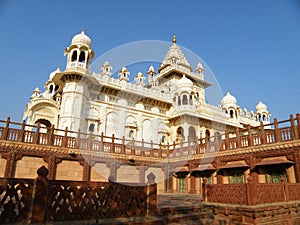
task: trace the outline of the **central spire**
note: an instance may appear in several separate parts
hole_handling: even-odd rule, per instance
[[[173,43],[176,44],[177,40],[176,39],[176,35],[174,33],[173,38]]]

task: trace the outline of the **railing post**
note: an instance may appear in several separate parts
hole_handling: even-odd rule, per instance
[[[147,188],[147,215],[145,216],[152,216],[156,215],[157,203],[157,185],[155,182],[155,175],[151,172],[147,177],[148,180],[146,188]]]
[[[218,136],[216,131],[214,134],[214,141],[215,151],[219,151],[220,149],[219,137]]]
[[[292,114],[290,114],[290,118],[291,130],[291,140],[294,140],[299,138],[298,135],[297,128],[296,130],[294,118]]]
[[[280,180],[281,183],[283,187],[282,187],[284,194],[284,201],[289,201],[289,196],[288,187],[288,183],[287,183],[285,178],[283,177],[281,177]]]
[[[203,178],[202,189],[202,201],[206,203],[207,202],[208,202],[207,187],[207,178],[205,177]]]
[[[159,147],[158,158],[162,158],[162,145],[163,144],[159,143]]]
[[[260,124],[261,136],[261,144],[266,144],[266,136],[263,122],[261,120]]]
[[[253,140],[251,132],[251,128],[250,124],[247,125],[248,139],[248,146],[253,146]]]
[[[40,122],[37,123],[36,131],[34,135],[34,139],[33,143],[35,144],[39,144],[39,138],[40,126]]]
[[[180,157],[183,156],[183,140],[181,138],[180,147]],[[176,156],[175,155],[175,157],[176,157]]]
[[[64,133],[64,135],[62,143],[62,147],[66,147],[65,148],[68,146],[68,139],[67,141],[68,137],[67,134],[68,136],[68,127],[66,127]]]
[[[113,153],[115,152],[115,136],[116,135],[112,134],[112,139],[110,151],[108,152]]]
[[[144,142],[144,139],[142,139],[142,149],[140,154],[142,155],[140,156],[145,156]]]
[[[10,117],[8,117],[6,121],[6,124],[4,130],[3,129],[1,139],[3,140],[7,140],[9,131]]]
[[[80,150],[81,146],[81,131],[79,128],[77,134],[77,138],[76,142],[77,148],[79,148]]]
[[[246,205],[255,205],[256,203],[256,183],[254,178],[251,174],[247,179],[247,183],[245,184],[246,186]]]
[[[18,135],[18,140],[16,141],[20,142],[23,142],[24,140],[25,125],[25,120],[23,120],[22,123],[21,128]]]
[[[50,128],[50,130],[48,138],[48,144],[49,146],[53,146],[54,142],[54,126],[53,124]]]
[[[198,137],[196,137],[196,141],[195,152],[196,154],[200,154],[200,150],[199,141]]]
[[[239,148],[241,147],[241,142],[240,138],[239,129],[240,128],[236,127],[236,132],[235,130],[236,136],[236,147]]]
[[[88,144],[88,150],[91,151],[93,150],[93,134],[91,130],[89,131]]]
[[[100,141],[101,142],[100,147],[100,151],[103,152],[104,150],[104,134],[105,133],[101,132]]]
[[[281,142],[281,136],[280,131],[278,127],[278,122],[276,118],[274,118],[274,122],[275,134],[275,138],[276,142]]]
[[[132,138],[132,142],[131,155],[135,155],[135,151],[134,138]]]
[[[125,154],[125,136],[123,136],[122,141],[122,143],[121,154]]]
[[[297,124],[298,130],[297,128],[298,134],[298,140],[300,137],[300,115],[298,112],[296,115]]]
[[[228,130],[225,130],[225,150],[228,150],[229,148],[229,135]]]
[[[154,155],[153,144],[153,140],[151,140],[150,147],[151,145],[150,153],[150,157],[153,157]]]
[[[48,169],[44,166],[41,166],[37,171],[38,176],[35,181],[33,193],[32,198],[32,202],[30,219],[29,223],[44,223],[46,220],[47,204],[48,190],[49,182],[47,178],[48,173]]]

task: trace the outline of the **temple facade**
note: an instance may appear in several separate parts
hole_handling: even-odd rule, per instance
[[[91,72],[89,68],[94,56],[91,39],[82,31],[74,36],[69,47],[65,51],[67,62],[64,70],[58,69],[51,73],[43,91],[38,88],[34,90],[29,102],[26,106],[24,118],[28,124],[35,124],[39,122],[45,127],[49,127],[53,124],[55,128],[63,129],[67,128],[72,131],[91,132],[98,135],[102,133],[106,136],[114,136],[118,138],[125,138],[165,144],[175,142],[177,143],[212,136],[218,133],[222,133],[226,130],[234,132],[236,127],[242,128],[249,124],[253,127],[259,126],[261,121],[267,125],[270,121],[270,114],[266,105],[260,101],[257,105],[255,112],[242,109],[237,103],[237,99],[228,92],[217,106],[209,104],[206,100],[205,89],[212,85],[205,80],[205,70],[200,61],[196,68],[192,68],[181,48],[177,45],[175,36],[159,68],[154,68],[151,64],[146,75],[141,72],[133,76],[125,66],[119,69],[118,80],[111,76],[113,63],[108,59],[101,67],[99,73]]]
[[[247,183],[249,179],[259,183],[277,183],[284,180],[290,183],[300,182],[299,150],[300,114],[296,115],[297,125],[292,114],[289,121],[279,122],[275,119],[271,124],[270,113],[265,104],[259,101],[254,112],[240,107],[236,98],[227,92],[218,105],[213,105],[207,102],[206,89],[213,85],[205,80],[206,71],[201,62],[193,69],[181,48],[177,45],[175,36],[159,67],[148,65],[144,74],[142,72],[132,75],[126,66],[117,69],[117,74],[112,72],[113,63],[107,58],[98,72],[91,72],[90,68],[94,55],[91,45],[91,40],[83,31],[74,36],[69,47],[65,51],[67,62],[64,70],[58,69],[51,73],[43,91],[36,87],[25,108],[24,119],[19,131],[15,131],[9,127],[10,121],[6,120],[1,132],[2,141],[21,141],[25,147],[11,143],[11,148],[3,147],[2,154],[3,167],[0,171],[4,177],[21,177],[30,178],[35,175],[30,172],[44,165],[50,170],[49,179],[100,181],[107,181],[111,176],[115,181],[144,183],[148,175],[153,173],[157,178],[159,192],[201,193],[201,188],[205,178],[208,184],[228,184]],[[289,122],[289,127],[280,127],[283,123]],[[39,144],[31,147],[27,144]]]

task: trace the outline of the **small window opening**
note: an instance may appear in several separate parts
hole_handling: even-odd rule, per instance
[[[131,130],[129,132],[129,137],[132,138],[133,138],[134,132],[135,131]]]
[[[94,132],[95,126],[94,122],[93,124],[92,122],[89,126],[89,131]]]
[[[53,90],[53,85],[50,85],[49,89],[49,93],[52,94]]]
[[[80,62],[84,63],[85,61],[85,52],[81,51],[80,55],[79,56],[79,62]]]
[[[234,118],[234,111],[232,110],[230,110],[230,118]]]
[[[161,139],[161,142],[164,143],[165,143],[166,138],[164,134]]]
[[[181,104],[181,99],[179,95],[178,97],[178,106],[182,105]]]
[[[77,61],[77,51],[74,51],[72,55],[71,60],[73,62]]]
[[[184,105],[188,105],[188,100],[187,95],[183,95],[182,104]]]
[[[262,117],[263,121],[264,121],[268,120],[267,119],[266,115],[263,115],[263,119]]]

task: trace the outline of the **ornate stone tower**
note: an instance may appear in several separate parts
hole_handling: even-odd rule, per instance
[[[54,77],[55,81],[60,84],[61,89],[62,93],[61,100],[61,105],[59,121],[59,128],[64,130],[67,126],[71,130],[77,130],[80,128],[85,128],[86,124],[85,122],[87,103],[88,103],[87,90],[87,83],[88,79],[85,78],[90,77],[89,68],[91,61],[94,56],[94,52],[91,48],[91,40],[83,31],[79,34],[75,35],[72,39],[71,45],[65,49],[65,55],[67,55],[67,63],[65,71],[58,74]]]

